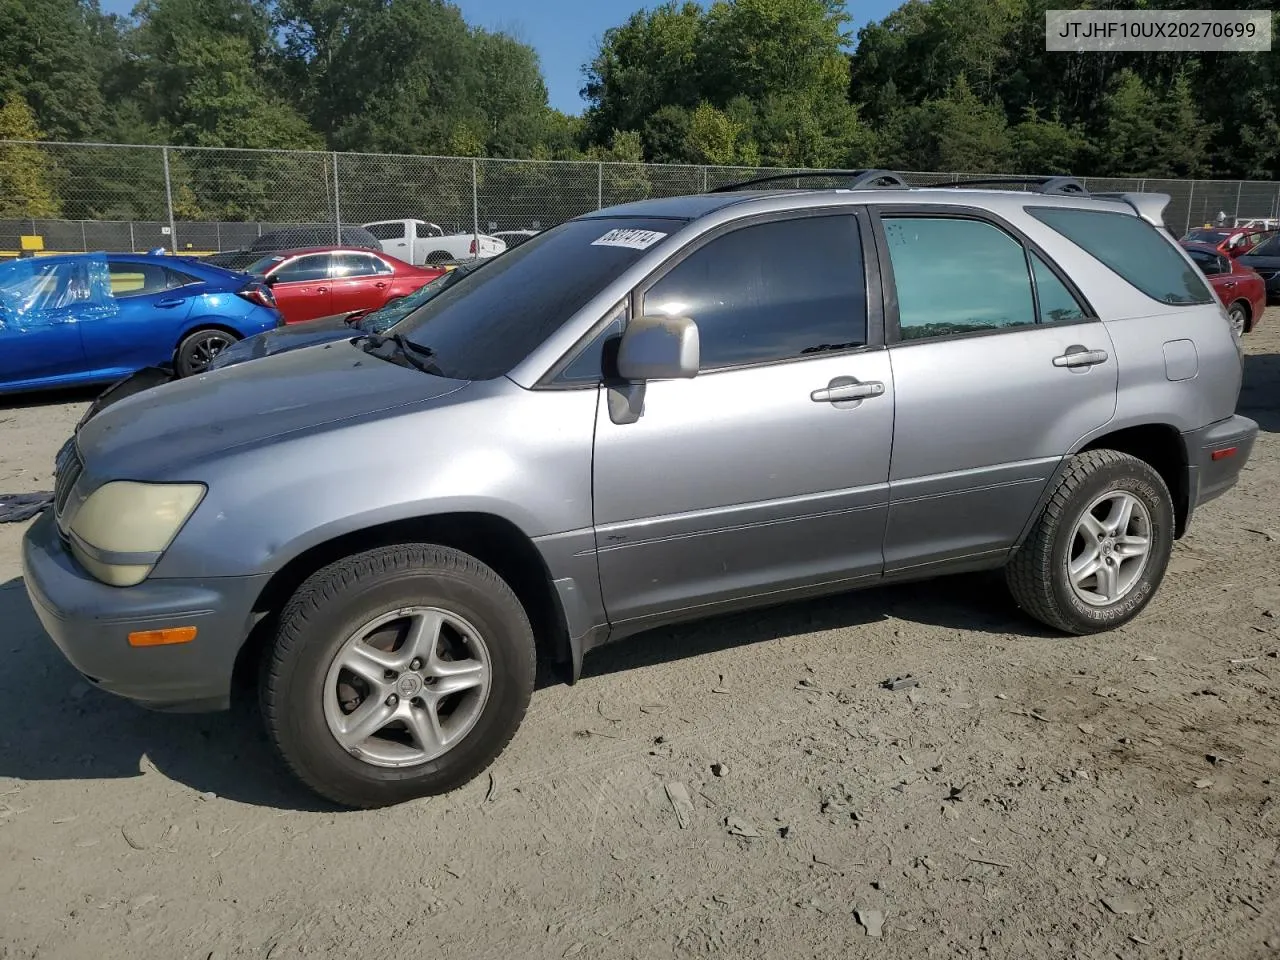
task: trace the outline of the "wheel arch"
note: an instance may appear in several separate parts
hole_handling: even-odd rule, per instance
[[[234,337],[237,341],[243,339],[246,335],[224,320],[215,320],[203,317],[187,321],[184,325],[182,331],[174,343],[173,350],[175,360],[178,351],[183,341],[193,334],[205,330],[217,330]]]
[[[1130,455],[1147,463],[1161,476],[1169,490],[1173,502],[1175,518],[1174,539],[1180,539],[1185,533],[1190,514],[1190,487],[1186,447],[1179,429],[1167,423],[1153,422],[1122,427],[1090,440],[1072,453],[1076,454],[1099,449],[1112,449]]]
[[[1239,306],[1243,308],[1245,315],[1245,323],[1244,332],[1247,333],[1252,331],[1255,319],[1254,312],[1252,305],[1248,298],[1242,296],[1235,299],[1229,304],[1228,309],[1235,306]]]
[[[560,663],[571,659],[567,619],[544,557],[533,542],[514,522],[490,512],[456,512],[394,520],[342,533],[307,548],[285,562],[269,579],[252,607],[257,623],[237,658],[237,673],[257,669],[264,648],[272,640],[275,618],[288,599],[307,578],[332,562],[364,551],[397,544],[421,542],[459,549],[489,566],[512,588],[527,614],[533,628],[539,657]]]

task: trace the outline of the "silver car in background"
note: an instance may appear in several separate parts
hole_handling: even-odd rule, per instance
[[[290,768],[313,789],[343,805],[368,808],[453,789],[486,769],[515,733],[532,695],[537,654],[563,662],[575,681],[590,650],[663,624],[893,581],[1004,567],[1013,597],[1028,614],[1068,635],[1112,630],[1140,614],[1199,505],[1233,486],[1252,448],[1258,425],[1234,413],[1241,384],[1241,348],[1203,276],[1160,226],[1163,195],[1088,196],[1074,181],[1031,182],[1026,190],[914,188],[879,170],[838,189],[747,189],[630,204],[591,213],[537,235],[434,297],[390,331],[290,351],[133,394],[84,421],[58,458],[55,508],[31,526],[24,543],[25,586],[46,630],[73,665],[100,687],[161,710],[225,709],[237,661],[261,662],[260,695],[270,734]]]

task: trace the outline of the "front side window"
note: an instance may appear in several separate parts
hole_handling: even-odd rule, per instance
[[[1107,211],[1060,207],[1028,207],[1028,213],[1071,241],[1137,289],[1158,302],[1169,305],[1211,304],[1214,298],[1202,275],[1177,252],[1171,241],[1151,224],[1136,215]]]
[[[827,351],[843,350],[865,345],[867,338],[867,307],[865,277],[857,219],[850,214],[773,221],[744,227],[714,239],[687,257],[645,292],[642,311],[646,315],[688,316],[698,325],[702,371],[746,364],[788,360]]]
[[[300,257],[281,266],[273,276],[277,283],[305,282],[329,279],[330,257],[327,253]]]
[[[913,340],[1036,324],[1036,314],[1026,253],[1021,243],[994,225],[976,220],[940,217],[886,217],[882,220],[897,293],[900,339]]]

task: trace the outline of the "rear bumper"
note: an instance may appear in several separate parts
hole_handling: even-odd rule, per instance
[[[1249,459],[1259,428],[1256,422],[1246,417],[1235,415],[1203,428],[1182,434],[1187,459],[1188,502],[1187,525],[1196,509],[1226,492],[1237,483],[1240,473]]]
[[[254,623],[252,608],[267,577],[232,577],[197,580],[152,579],[130,588],[114,588],[92,578],[73,560],[57,531],[52,510],[46,510],[27,531],[23,541],[22,559],[25,588],[40,622],[66,659],[94,685],[152,709],[191,712],[225,709],[229,704],[232,675],[237,656]],[[131,632],[191,625],[197,628],[196,639],[180,645],[135,648],[127,642]]]

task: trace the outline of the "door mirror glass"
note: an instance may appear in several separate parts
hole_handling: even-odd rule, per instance
[[[693,378],[698,374],[700,359],[700,346],[698,328],[693,320],[683,317],[645,316],[633,320],[628,324],[619,344],[616,363],[619,376],[628,381],[640,381]]]

